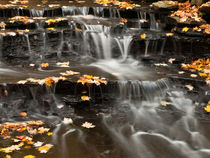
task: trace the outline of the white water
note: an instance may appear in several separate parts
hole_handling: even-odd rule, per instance
[[[129,88],[121,90],[124,93],[121,93],[123,99],[125,98],[125,93],[129,93],[127,95],[143,95],[154,94],[154,89],[162,89],[163,94],[154,96],[152,101],[150,98],[144,97],[147,99],[144,101],[132,103],[130,101],[126,101],[126,104],[130,107],[131,113],[127,111],[127,120],[123,122],[119,121],[116,117],[108,116],[104,116],[104,123],[109,131],[111,136],[115,141],[122,149],[129,158],[155,158],[157,157],[166,158],[170,157],[175,158],[204,158],[210,157],[210,143],[208,139],[200,128],[198,123],[194,115],[194,109],[195,105],[193,104],[192,100],[188,99],[184,96],[183,92],[177,91],[170,93],[170,101],[175,108],[173,111],[169,111],[165,110],[160,114],[158,113],[162,111],[157,109],[160,105],[160,102],[166,94],[167,87],[166,89],[156,86],[152,86],[150,81],[150,85],[154,88],[146,90],[150,90],[145,93],[141,91],[143,84],[138,82],[134,82],[133,84],[131,83]],[[120,87],[126,87],[124,82]],[[180,117],[174,113],[181,113]],[[121,103],[123,108],[125,103]],[[167,118],[163,117],[164,115],[169,117]],[[133,87],[132,85],[137,85]]]

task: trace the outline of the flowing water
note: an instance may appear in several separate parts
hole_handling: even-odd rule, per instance
[[[24,34],[26,41],[26,50],[29,57],[29,62],[21,66],[17,64],[13,66],[0,62],[0,77],[1,84],[0,89],[0,96],[1,122],[23,120],[16,115],[22,111],[26,111],[29,115],[27,119],[41,119],[54,131],[51,139],[43,136],[42,140],[51,143],[55,146],[48,154],[44,155],[36,152],[31,149],[24,149],[24,152],[18,152],[11,155],[16,158],[23,157],[26,153],[32,153],[38,157],[63,158],[155,158],[210,158],[209,125],[199,121],[195,115],[195,111],[198,104],[192,94],[188,96],[188,91],[184,88],[184,84],[180,85],[172,80],[171,77],[175,71],[173,67],[168,69],[161,68],[157,70],[150,61],[150,54],[159,52],[163,56],[166,43],[166,39],[162,39],[161,44],[150,40],[150,34],[147,39],[142,40],[142,49],[135,49],[135,52],[131,51],[135,44],[136,39],[135,34],[139,35],[144,32],[152,32],[152,36],[158,36],[158,33],[162,31],[155,17],[154,13],[148,13],[144,11],[138,11],[137,25],[128,26],[134,23],[123,24],[119,20],[121,16],[119,10],[114,8],[109,10],[110,17],[105,16],[103,8],[99,7],[93,7],[93,15],[89,15],[90,7],[82,7],[62,6],[62,17],[71,16],[66,30],[62,28],[51,34],[42,27],[43,23],[37,24],[41,39],[40,52],[33,48],[34,45],[30,34]],[[102,77],[106,77],[116,87],[112,90],[107,84],[107,90],[102,86],[95,88],[88,87],[89,96],[100,96],[102,101],[98,102],[97,98],[89,103],[79,101],[79,92],[81,87],[77,84],[70,88],[67,84],[63,86],[65,93],[57,92],[59,84],[52,87],[33,86],[25,87],[14,86],[17,81],[31,77],[40,78],[56,75],[69,69],[55,66],[57,61],[70,61],[70,69],[75,71],[79,71],[83,74],[96,75]],[[45,11],[41,10],[31,10],[31,17],[43,17]],[[92,129],[86,129],[80,126],[86,121],[93,123],[96,127]],[[65,116],[73,119],[74,125],[67,125],[61,122]],[[150,21],[150,29],[144,31],[141,27],[141,22]],[[3,37],[4,36],[0,36],[0,56],[3,60]],[[45,70],[38,65],[43,62],[50,62],[50,68]],[[134,55],[137,51],[142,60],[138,60]],[[51,55],[55,52],[55,59],[51,59],[46,55]],[[9,94],[8,98],[4,98],[6,97],[5,89]],[[57,32],[59,38],[53,39]],[[75,83],[74,76],[71,81]],[[34,67],[28,66],[35,63]],[[71,35],[66,36],[67,32]],[[149,62],[142,61],[147,59]],[[164,75],[160,75],[163,71]]]

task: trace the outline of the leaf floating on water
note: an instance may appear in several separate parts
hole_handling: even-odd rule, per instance
[[[38,142],[34,143],[34,147],[38,147],[42,146],[44,142],[36,141]]]
[[[177,59],[173,58],[171,58],[167,61],[172,64],[173,64],[173,62]]]
[[[73,120],[70,118],[64,118],[63,123],[67,125],[69,124],[73,124]]]
[[[46,144],[46,145],[39,147],[38,150],[40,153],[46,153],[54,146],[51,144]]]
[[[191,85],[185,85],[185,87],[189,89],[191,91],[195,88]]]
[[[161,100],[161,105],[164,106],[170,105],[171,103],[172,102],[162,101]]]
[[[84,101],[90,101],[91,98],[88,96],[81,96],[81,100]]]
[[[93,124],[89,122],[86,122],[82,124],[82,127],[87,128],[95,128],[95,124],[94,126]]]

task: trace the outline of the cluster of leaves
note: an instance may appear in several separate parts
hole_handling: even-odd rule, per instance
[[[61,81],[66,80],[68,79],[64,77],[59,76],[61,77],[50,77],[43,79],[41,79],[29,78],[25,80],[21,80],[16,83],[20,84],[24,84],[28,82],[35,83],[37,83],[41,85],[46,84],[48,86],[52,86],[52,84],[56,83],[60,80],[63,80]]]
[[[203,20],[202,19],[199,15],[199,6],[191,6],[191,5],[188,0],[186,3],[180,3],[179,6],[179,10],[178,10],[174,12],[169,16],[173,17],[177,17],[179,18],[179,22],[183,23],[187,21],[195,21],[199,22]]]
[[[202,4],[200,8],[205,7],[210,7],[210,1],[207,2],[203,4]]]
[[[61,21],[66,20],[66,18],[57,18],[55,19],[49,19],[45,21],[45,22],[49,25],[60,22]]]
[[[82,75],[78,81],[76,82],[81,83],[84,85],[87,84],[85,85],[89,86],[93,84],[97,85],[98,86],[102,83],[106,85],[107,83],[106,79],[104,78],[102,78],[90,75],[83,75],[83,77]]]
[[[186,27],[182,28],[182,32],[188,32],[189,30],[192,31],[201,32],[205,34],[210,34],[210,25],[208,24],[202,24],[204,25],[197,26],[193,28],[190,28]]]
[[[204,77],[206,78],[206,82],[209,86],[210,82],[210,60],[209,58],[207,59],[199,59],[194,61],[193,60],[191,64],[182,64],[181,67],[186,70],[190,70],[192,72],[198,71],[199,76]]]
[[[102,4],[100,5],[106,6],[111,5],[115,5],[121,8],[129,9],[133,9],[134,7],[138,7],[141,5],[134,4],[128,3],[130,2],[124,2],[126,1],[121,2],[117,0],[95,0],[95,3]]]
[[[46,134],[47,136],[51,136],[52,134],[53,133],[48,131],[51,129],[43,127],[44,123],[42,121],[38,120],[38,121],[17,122],[7,122],[3,124],[0,124],[0,138],[10,140],[13,145],[1,148],[0,147],[0,152],[7,154],[6,157],[12,157],[9,154],[14,152],[17,151],[25,149],[35,148],[38,152],[42,153],[46,153],[54,146],[51,144],[45,144],[44,146],[44,142],[40,142],[40,141],[35,142],[33,139],[34,136],[39,135]],[[27,155],[24,157],[36,157],[32,155],[31,155]]]
[[[208,34],[210,34],[210,25],[208,24],[204,24],[198,27],[194,27],[193,30],[194,31],[198,31],[199,32],[203,31],[203,33]]]
[[[34,21],[34,20],[26,16],[17,16],[7,19],[11,22],[9,23],[13,23],[17,21],[22,22],[26,23],[24,24],[29,23],[33,23]]]

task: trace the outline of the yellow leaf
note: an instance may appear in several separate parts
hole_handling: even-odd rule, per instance
[[[145,39],[146,38],[146,34],[145,33],[140,35],[141,39]]]
[[[172,33],[166,33],[166,35],[167,37],[175,35]]]
[[[51,85],[55,82],[54,81],[52,78],[48,77],[49,78],[45,78],[45,84],[50,87],[51,86],[53,86]]]
[[[172,103],[165,101],[161,101],[161,105],[164,106],[166,106]]]
[[[51,132],[48,132],[47,135],[50,136],[54,133]]]
[[[31,155],[28,155],[24,156],[24,158],[37,158],[35,156]]]
[[[41,66],[43,68],[45,68],[49,66],[49,64],[47,63],[42,63]]]
[[[88,96],[81,96],[81,100],[85,101],[89,101],[90,99],[90,97]]]
[[[13,158],[11,156],[7,154],[6,157],[7,158]]]
[[[184,27],[182,30],[182,32],[186,32],[190,29],[188,27]]]
[[[205,108],[204,106],[204,110],[209,113],[210,111],[210,105],[208,104]]]

